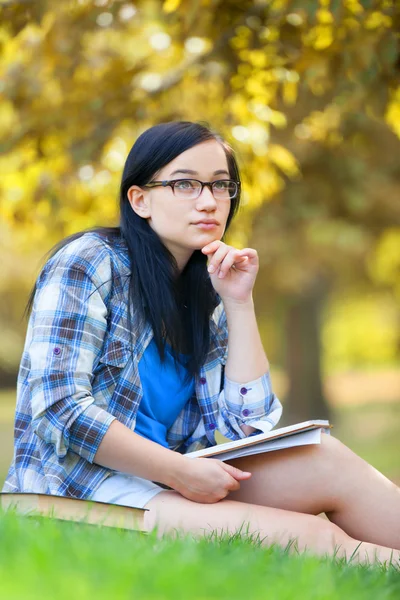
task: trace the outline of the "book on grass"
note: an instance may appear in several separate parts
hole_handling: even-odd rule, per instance
[[[202,450],[187,453],[184,455],[190,458],[211,457],[224,461],[240,457],[293,447],[320,443],[322,432],[329,433],[331,426],[327,420],[312,420],[269,431],[265,430],[271,425],[266,422],[259,421],[252,424],[262,431],[258,434],[238,440],[219,444]]]
[[[51,517],[57,519],[111,527],[115,527],[132,530],[145,531],[144,524],[144,514],[147,509],[100,502],[83,500],[46,494],[32,493],[0,493],[0,505],[3,510],[13,509],[18,514],[29,516]]]

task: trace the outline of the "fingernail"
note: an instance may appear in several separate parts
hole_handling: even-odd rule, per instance
[[[219,278],[223,278],[224,276],[223,272],[220,272],[218,275]]]
[[[215,267],[212,265],[211,264],[208,268],[208,272],[211,273],[213,273],[215,271]]]

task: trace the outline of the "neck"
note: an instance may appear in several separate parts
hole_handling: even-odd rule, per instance
[[[171,244],[163,242],[164,244],[175,259],[177,266],[179,275],[181,274],[193,254],[193,250],[175,247]]]

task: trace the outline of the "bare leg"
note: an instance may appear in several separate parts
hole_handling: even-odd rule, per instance
[[[252,472],[252,477],[241,484],[241,489],[228,495],[232,500],[312,514],[326,513],[329,519],[353,538],[400,549],[400,489],[389,480],[336,439],[331,436],[323,435],[321,444],[284,450],[236,459],[227,462],[237,467]]]
[[[384,547],[368,543],[361,544],[358,540],[353,539],[333,523],[315,516],[225,499],[215,504],[203,504],[192,502],[174,491],[165,491],[154,497],[146,506],[149,510],[145,515],[145,526],[149,531],[156,527],[158,535],[179,531],[200,537],[214,532],[221,533],[229,533],[242,532],[259,535],[264,545],[278,544],[284,548],[294,540],[299,551],[307,550],[311,553],[319,556],[326,555],[350,558],[354,552],[353,562],[369,563],[389,561],[398,564],[400,553]]]

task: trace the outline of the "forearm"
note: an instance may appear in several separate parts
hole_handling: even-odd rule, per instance
[[[252,299],[247,303],[243,304],[237,303],[223,303],[227,317],[228,331],[228,357],[225,369],[225,374],[229,379],[238,383],[243,383],[254,380],[260,377],[269,370],[269,365],[261,340],[256,319],[253,300]],[[242,424],[240,427],[246,436],[256,431],[255,428],[249,425]]]
[[[226,376],[234,382],[243,383],[257,379],[266,373],[269,369],[269,365],[261,340],[256,319],[252,297],[248,302],[244,303],[223,302],[227,318],[228,330],[228,356],[225,371]]]
[[[152,481],[156,481],[172,487],[177,473],[184,468],[185,459],[180,453],[170,450],[135,433],[118,421],[114,419],[102,440],[93,461],[102,466],[141,477]]]

